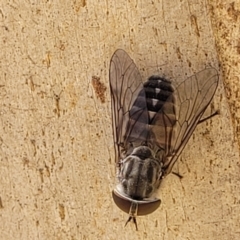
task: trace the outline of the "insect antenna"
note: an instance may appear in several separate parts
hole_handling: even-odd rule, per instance
[[[138,210],[138,203],[133,201],[132,200],[129,212],[129,217],[126,223],[125,222],[125,227],[132,219],[133,221],[134,225],[135,223],[136,231],[138,231],[138,230],[136,218]]]
[[[136,222],[136,217],[130,216],[129,217],[127,221],[126,220],[125,227],[128,223],[129,222],[132,220],[133,220],[134,225],[135,223],[136,231],[138,231],[137,220]]]

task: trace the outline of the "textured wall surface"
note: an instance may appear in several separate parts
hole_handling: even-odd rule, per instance
[[[92,0],[46,1],[6,1],[0,4],[0,33],[0,179],[0,238],[5,240],[26,239],[164,239],[231,240],[240,239],[240,192],[239,188],[240,172],[239,154],[240,128],[240,103],[239,99],[240,77],[240,40],[239,35],[240,5],[231,1],[206,1],[202,0],[176,1],[163,0],[153,1],[133,0],[135,1],[116,0],[98,1]],[[111,121],[111,113],[108,77],[109,62],[112,54],[118,48],[124,48],[138,65],[144,81],[150,74],[159,74],[175,81],[181,81],[208,66],[212,66],[220,71],[220,83],[213,101],[206,112],[206,116],[219,108],[220,114],[198,126],[174,169],[182,175],[182,180],[172,173],[164,180],[159,193],[162,203],[159,209],[151,215],[138,218],[138,233],[132,223],[123,228],[128,216],[122,212],[112,203],[111,192],[116,182]]]

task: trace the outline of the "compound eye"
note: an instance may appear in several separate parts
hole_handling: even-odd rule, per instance
[[[112,196],[115,203],[120,209],[128,214],[131,206],[131,200],[127,198],[124,197],[115,191],[113,189],[112,194]]]
[[[160,205],[161,201],[160,199],[155,199],[139,200],[135,200],[121,194],[116,190],[113,190],[112,192],[112,196],[115,203],[121,210],[127,213],[130,211],[132,203],[133,202],[137,204],[138,208],[136,215],[140,216],[141,215],[145,215],[150,214],[156,210]]]
[[[156,210],[157,210],[161,203],[161,200],[159,199],[156,199],[152,200],[147,200],[143,202],[142,200],[139,204],[138,202],[138,212],[137,214],[138,216],[151,214],[152,213]]]

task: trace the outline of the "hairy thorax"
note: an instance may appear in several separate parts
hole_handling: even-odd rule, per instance
[[[127,157],[127,158],[123,160],[121,167],[120,174],[119,179],[120,177],[120,185],[118,186],[124,194],[133,198],[134,199],[138,200],[151,197],[153,193],[158,187],[160,183],[161,173],[161,169],[162,165],[161,162],[153,157],[152,151],[146,146],[139,146],[133,150],[132,154]]]

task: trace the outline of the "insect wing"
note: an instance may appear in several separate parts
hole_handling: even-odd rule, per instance
[[[153,124],[152,131],[156,138],[156,144],[162,149],[162,144],[165,140],[165,152],[168,157],[164,158],[164,163],[165,175],[171,172],[172,168],[185,146],[196,127],[204,112],[211,101],[215,93],[218,83],[218,74],[215,68],[208,68],[190,77],[180,84],[176,89],[174,93],[175,110],[175,116],[174,121],[170,121],[169,114],[169,108],[165,106],[156,114]],[[165,126],[165,134],[158,133],[162,128],[163,123]],[[158,139],[157,136],[162,136],[162,138]],[[170,115],[174,111],[170,110]],[[172,101],[168,101],[167,104]]]
[[[116,162],[120,162],[122,151],[126,151],[128,143],[130,142],[138,141],[139,137],[144,138],[147,136],[148,116],[144,90],[143,85],[141,80],[141,76],[134,62],[124,50],[118,49],[113,55],[111,59],[109,76],[110,78],[111,100],[112,111],[113,133],[114,137],[115,151]]]

